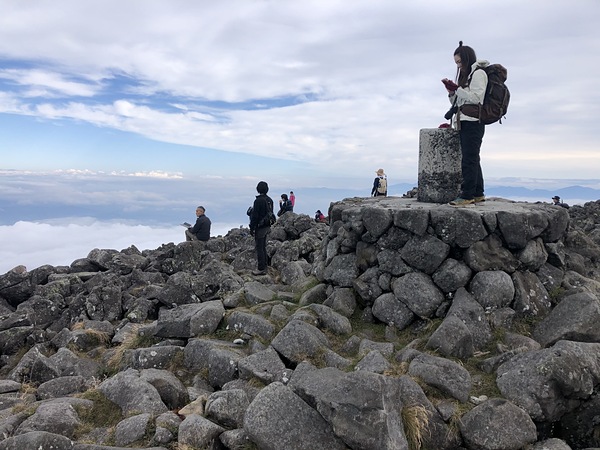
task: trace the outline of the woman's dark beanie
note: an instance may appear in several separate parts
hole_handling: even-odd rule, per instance
[[[267,182],[263,181],[260,181],[257,185],[256,189],[259,194],[267,194],[269,189]]]

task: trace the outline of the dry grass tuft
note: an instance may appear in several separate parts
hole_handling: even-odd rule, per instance
[[[139,341],[139,330],[142,326],[139,324],[134,324],[130,329],[124,336],[123,341],[120,346],[115,348],[113,354],[110,358],[107,363],[108,367],[114,370],[118,369],[122,363],[123,357],[125,352],[130,349],[137,348]]]
[[[407,374],[410,363],[409,363],[405,361],[397,364],[393,364],[390,369],[384,371],[383,375],[391,377],[398,378],[402,376]]]
[[[423,438],[428,431],[429,419],[431,414],[423,405],[416,405],[403,408],[402,413],[401,412],[405,432],[409,445],[410,450],[417,450],[421,448],[423,443]]]

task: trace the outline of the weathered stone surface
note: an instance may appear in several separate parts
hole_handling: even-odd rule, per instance
[[[323,304],[330,307],[335,311],[346,317],[351,317],[357,306],[356,298],[352,289],[348,288],[339,288],[333,290],[333,291]]]
[[[375,373],[382,374],[387,370],[391,368],[391,364],[387,360],[380,352],[376,350],[372,350],[363,357],[355,366],[355,370],[360,371],[366,371]]]
[[[308,356],[313,357],[324,351],[329,349],[329,342],[326,336],[317,328],[304,322],[297,320],[292,320],[276,335],[271,344],[275,350],[289,360],[298,363]]]
[[[274,325],[269,321],[261,316],[241,311],[235,311],[226,318],[227,328],[235,331],[239,333],[243,333],[251,336],[255,336],[265,340],[269,340],[273,337],[275,329]]]
[[[61,435],[73,439],[77,426],[81,423],[78,415],[73,405],[66,401],[52,400],[47,400],[40,404],[32,415],[22,422],[15,431],[15,435],[27,433],[34,431],[44,431]],[[79,405],[83,405],[89,409],[92,407],[92,401],[79,399]]]
[[[320,283],[304,292],[301,297],[299,301],[299,305],[304,306],[315,303],[323,303],[327,297],[327,285],[323,283]]]
[[[87,378],[79,375],[77,376],[64,376],[53,379],[41,384],[37,390],[37,397],[40,399],[45,399],[61,397],[66,397],[66,396],[78,393],[85,392],[88,388]]]
[[[210,385],[216,388],[220,388],[228,382],[237,378],[238,376],[238,371],[237,364],[239,360],[243,358],[243,355],[235,349],[230,349],[215,347],[210,350],[208,357],[208,369],[209,367],[208,380]]]
[[[469,394],[472,384],[470,375],[468,371],[458,364],[450,360],[429,355],[423,353],[416,356],[410,363],[408,373],[412,376],[418,377],[424,382],[432,386],[464,403],[468,400]]]
[[[438,268],[432,276],[434,283],[445,293],[456,291],[461,287],[465,287],[471,278],[472,272],[470,268],[463,262],[452,258],[447,258]]]
[[[412,267],[431,275],[446,258],[450,250],[450,246],[434,236],[428,235],[423,236],[415,236],[409,240],[400,252],[402,259],[408,263]]]
[[[375,301],[372,308],[373,315],[381,321],[400,330],[405,328],[412,323],[415,318],[415,314],[402,302],[397,299],[393,293],[386,293],[379,296]]]
[[[180,425],[178,431],[179,438],[178,442],[183,445],[187,445],[193,448],[207,448],[215,442],[218,442],[218,437],[225,429],[222,427],[199,415],[193,414],[186,417]]]
[[[579,405],[582,399],[590,398],[594,391],[594,386],[600,382],[600,343],[583,343],[560,340],[550,348],[518,354],[497,369],[497,385],[503,396],[525,410],[534,421],[542,421],[555,422]]]
[[[193,304],[184,304],[172,309],[162,308],[159,313],[158,321],[155,332],[155,336],[166,338],[180,337],[187,338],[200,335],[209,334],[215,331],[222,319],[225,312],[222,302],[218,300],[203,303]]]
[[[560,439],[552,438],[539,442],[535,443],[531,448],[531,450],[572,450],[572,448],[564,441]]]
[[[108,399],[120,407],[124,415],[128,416],[142,412],[147,412],[153,414],[160,414],[167,411],[167,408],[163,402],[156,388],[146,381],[140,379],[138,370],[128,369],[102,382],[98,388]]]
[[[312,450],[316,448],[338,449],[342,450],[346,448],[344,442],[334,434],[332,427],[316,410],[312,408],[289,388],[280,383],[275,382],[262,389],[247,409],[244,419],[244,429],[250,437],[262,450],[279,450],[285,448],[294,448],[300,450]]]
[[[128,365],[135,369],[166,369],[172,366],[174,361],[181,358],[184,349],[180,346],[168,345],[160,346],[136,349],[126,353],[129,358]]]
[[[143,438],[150,423],[151,415],[147,413],[143,413],[125,419],[118,423],[115,429],[115,445],[125,447]]]
[[[31,431],[17,436],[11,437],[0,442],[0,450],[14,450],[37,449],[68,450],[72,450],[74,447],[74,443],[68,437],[53,433],[42,431]]]
[[[471,292],[479,304],[488,311],[510,306],[512,304],[515,293],[515,288],[510,275],[503,271],[483,271],[475,274],[471,282],[470,287]]]
[[[392,225],[393,219],[392,213],[390,209],[373,208],[366,207],[363,212],[363,223],[366,230],[368,232],[376,239],[383,235],[389,228]]]
[[[231,389],[212,393],[209,397],[206,404],[206,417],[210,420],[229,428],[242,428],[243,426],[245,413],[250,403],[245,391],[241,389]]]
[[[394,215],[394,225],[402,230],[406,230],[418,236],[424,235],[429,225],[429,211],[422,209],[424,210],[404,209],[400,208],[395,210]],[[400,240],[401,245],[408,241],[408,237]],[[400,232],[400,236],[397,235],[393,237],[408,236],[408,235]],[[385,243],[385,235],[383,239]],[[390,248],[387,245],[386,248]]]
[[[443,128],[420,129],[419,149],[418,187],[417,197],[420,202],[447,203],[458,196],[462,179],[460,164],[461,156],[458,134],[455,130]]]
[[[334,284],[335,285],[343,287],[351,287],[354,279],[359,275],[356,263],[356,254],[342,254],[344,255],[339,255],[333,258],[330,264],[325,268],[324,275],[325,280]]]
[[[285,369],[285,365],[272,347],[266,349],[248,356],[238,361],[239,378],[250,380],[255,378],[267,384],[272,382],[279,378]]]
[[[507,450],[519,450],[536,441],[537,435],[536,426],[529,416],[520,408],[505,399],[490,399],[474,408],[464,415],[460,423],[461,432],[465,441],[469,448]]]
[[[271,301],[275,296],[275,292],[271,289],[261,283],[257,282],[249,282],[244,285],[244,293],[246,302],[250,305],[254,305]]]
[[[527,271],[520,271],[512,274],[512,278],[515,289],[515,295],[513,309],[519,314],[533,316],[544,315],[548,313],[551,307],[550,299],[548,293],[536,275]]]
[[[501,211],[497,212],[498,225],[503,237],[509,248],[514,249],[524,249],[528,241],[542,234],[548,226],[549,221],[548,215],[541,211],[531,209],[525,212]]]
[[[370,305],[383,291],[380,285],[380,279],[381,273],[378,268],[372,267],[365,271],[352,282],[352,286],[364,305]]]
[[[447,244],[464,248],[468,248],[473,244],[485,238],[488,234],[483,224],[481,216],[478,212],[459,208],[445,207],[430,211],[431,223],[435,230],[436,234],[441,240]]]
[[[432,317],[436,310],[444,300],[444,295],[435,285],[429,276],[425,274],[416,272],[407,274],[399,278],[392,283],[393,292],[396,298],[402,302],[419,317],[424,318]]]
[[[600,328],[598,325],[600,322],[600,300],[592,294],[587,292],[583,292],[565,297],[535,328],[533,334],[533,338],[545,347],[555,344],[558,340],[568,340],[586,342],[600,342]]]
[[[189,395],[184,385],[174,374],[169,371],[160,369],[145,369],[140,371],[140,380],[150,383],[158,392],[163,403],[171,410],[178,409],[186,405],[189,401]]]
[[[502,241],[496,236],[492,235],[481,241],[476,242],[468,249],[464,256],[464,260],[473,271],[477,272],[491,270],[501,270],[510,273],[514,272],[519,265],[519,262],[510,251],[502,246]]]
[[[525,248],[518,253],[518,258],[525,268],[531,271],[537,271],[547,261],[548,255],[541,237],[527,242]]]
[[[398,384],[381,375],[370,372],[359,371],[347,374],[336,369],[327,368],[318,370],[306,371],[293,377],[290,386],[301,398],[316,409],[334,429],[336,434],[351,448],[408,449],[400,415],[403,405]],[[356,417],[362,417],[357,422]]]
[[[317,325],[319,329],[326,330],[339,335],[348,334],[352,332],[352,327],[349,319],[346,317],[336,312],[327,306],[320,304],[312,304],[305,308],[313,312],[314,312],[317,317]]]

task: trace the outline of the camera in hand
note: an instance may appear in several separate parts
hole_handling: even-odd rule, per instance
[[[443,117],[447,120],[451,120],[453,115],[458,111],[458,106],[452,106],[446,113]]]

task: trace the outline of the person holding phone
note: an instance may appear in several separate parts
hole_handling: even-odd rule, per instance
[[[461,106],[471,104],[475,105],[483,104],[488,81],[486,70],[478,70],[490,65],[487,60],[477,60],[475,51],[470,47],[464,45],[461,40],[453,55],[457,69],[456,82],[444,78],[442,82],[446,88],[450,102],[453,107],[447,114],[452,117],[445,117],[452,121],[453,127],[459,131],[461,150],[461,160],[462,180],[460,196],[448,204],[455,206],[462,206],[485,201],[483,175],[480,162],[480,151],[485,129],[485,124],[479,122],[478,118],[469,116],[461,113]]]

